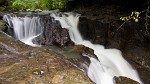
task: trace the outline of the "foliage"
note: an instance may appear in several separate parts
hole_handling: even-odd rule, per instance
[[[68,1],[69,0],[52,0],[52,8],[56,9],[57,8],[61,8],[61,9],[65,7]]]
[[[132,19],[136,22],[138,22],[139,18],[140,12],[135,11],[133,12],[132,12],[130,16],[123,17],[119,18],[123,21],[127,21]]]
[[[0,11],[5,11],[3,10],[7,9],[8,5],[10,1],[8,0],[0,0]]]
[[[29,9],[33,10],[38,9],[46,10],[51,9],[61,9],[65,8],[66,4],[67,4],[68,0],[12,0],[11,3],[11,8],[14,10],[22,10]]]
[[[149,16],[150,10],[150,0],[146,3],[148,4],[147,9],[140,12],[139,12],[136,11],[132,12],[130,16],[120,17],[121,20],[125,22],[118,28],[118,29],[122,27],[126,22],[130,20],[134,20],[136,22],[140,21],[138,20],[140,19],[145,21],[145,25],[144,23],[145,27],[146,31],[145,30],[145,35],[149,35],[148,29],[150,28],[148,28],[150,25],[149,23],[150,19],[150,14]],[[145,17],[140,17],[140,14],[141,16],[143,12],[145,15]]]

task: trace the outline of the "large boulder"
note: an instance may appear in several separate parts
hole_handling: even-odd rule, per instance
[[[55,19],[49,16],[51,15],[43,15],[45,16],[41,16],[41,20],[43,24],[44,28],[43,27],[43,32],[40,36],[39,38],[38,36],[39,41],[39,45],[40,44],[47,46],[50,46],[55,45],[53,46],[63,47],[71,45],[73,45],[73,43],[70,38],[69,35],[68,30],[63,28],[61,28],[61,26],[59,22],[54,20]]]
[[[48,49],[38,48],[34,48],[27,45],[4,34],[5,33],[0,32],[0,83],[5,84],[48,84],[93,84],[87,76],[87,75],[80,70],[71,63],[70,62],[68,59],[63,57],[62,55],[52,51]]]

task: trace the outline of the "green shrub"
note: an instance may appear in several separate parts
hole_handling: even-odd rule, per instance
[[[54,9],[61,8],[59,9],[65,8],[66,4],[67,4],[68,0],[52,0],[52,8]]]
[[[53,9],[61,9],[65,8],[66,4],[67,4],[68,0],[12,0],[11,3],[11,8],[14,10],[20,10],[29,9],[33,10],[38,9],[46,10]]]

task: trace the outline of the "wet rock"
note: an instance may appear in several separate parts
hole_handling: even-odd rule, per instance
[[[43,45],[49,46],[53,45],[61,47],[72,45],[73,43],[70,39],[69,34],[67,29],[61,28],[61,26],[59,22],[54,20],[55,19],[53,19],[48,15],[49,16],[45,16],[41,17],[44,27],[43,32],[39,39],[39,43]]]
[[[92,20],[85,17],[80,17],[79,22],[79,30],[82,36],[85,40],[89,40],[95,43],[99,43],[103,45],[105,45],[107,38],[106,40],[107,36],[106,38],[106,32],[105,25],[103,25],[100,21],[96,20]],[[102,40],[97,40],[100,39]]]
[[[149,79],[150,81],[150,60],[149,62],[150,58],[150,56],[149,58],[150,54],[149,49],[146,49],[145,47],[134,45],[136,44],[131,44],[133,45],[128,45],[126,49],[126,50],[123,51],[123,54],[126,59],[127,61],[128,59],[128,63],[129,61],[131,65],[132,64],[135,69],[136,67],[137,72],[138,71],[141,78],[145,84],[149,84],[150,83]]]
[[[33,38],[33,43],[38,44],[40,44],[46,46],[50,46],[55,45],[53,46],[63,47],[67,46],[74,45],[74,44],[71,40],[69,36],[68,30],[64,28],[61,28],[61,26],[59,22],[54,20],[54,18],[53,18],[48,14],[42,14],[38,15],[37,13],[33,14],[32,13],[28,14],[17,14],[15,15],[15,13],[12,13],[11,16],[16,16],[22,17],[29,16],[31,17],[36,16],[40,17],[41,21],[41,26],[42,24],[43,29],[40,29],[43,31],[42,34],[34,39]],[[3,27],[3,31],[9,35],[13,37],[16,37],[14,36],[14,32],[13,28],[9,28],[5,27],[4,29]],[[1,20],[0,22],[0,30],[1,28]]]
[[[90,57],[96,58],[97,59],[96,55],[95,55],[93,50],[89,48],[82,45],[78,45],[74,46],[71,48],[66,52],[64,53],[75,53],[79,55],[79,58],[73,58],[67,59],[76,66],[83,71],[87,73],[88,72],[88,68],[91,62],[90,61]]]
[[[94,50],[90,49],[91,48],[86,47],[83,45],[76,45],[74,46],[69,50],[66,52],[75,53],[79,53],[81,55],[85,54],[86,55],[90,57],[92,57],[96,58],[96,55],[94,54]]]
[[[115,48],[120,49],[124,48],[126,41],[127,40],[131,39],[127,37],[133,36],[130,34],[133,34],[133,29],[127,28],[129,29],[125,28],[123,29],[125,30],[117,30],[119,26],[120,25],[121,25],[119,18],[116,18],[112,16],[110,19],[110,21],[105,18],[100,18],[97,20],[93,20],[88,18],[82,17],[80,19],[79,26],[79,30],[81,33],[84,39],[89,40],[93,43],[95,44],[99,44],[103,45],[107,48]],[[117,21],[115,20],[118,19]]]
[[[10,50],[15,50],[20,53],[25,51],[28,50],[29,50],[33,47],[31,47],[27,45],[26,45],[18,40],[15,39],[5,34],[4,32],[0,31],[0,35],[1,49],[2,47],[6,49],[4,50],[9,50],[10,47]]]
[[[122,77],[114,77],[115,81],[116,84],[141,84],[129,78],[124,77],[120,76]]]
[[[3,84],[46,84],[82,84],[93,84],[87,76],[87,75],[80,70],[60,54],[54,52],[49,50],[50,49],[37,48],[33,48],[23,43],[8,36],[1,32],[0,33],[0,47],[1,51],[4,51],[4,53],[0,53],[0,83]],[[13,50],[9,50],[13,48],[16,51],[14,52]]]
[[[62,72],[57,72],[55,76],[54,76],[52,80],[52,84],[93,84],[91,82],[86,79],[85,80],[85,76],[78,74],[75,73],[83,73],[81,72],[80,72],[76,69],[67,69],[69,70],[60,71]],[[77,79],[79,78],[84,80],[85,81],[79,80]],[[68,74],[69,73],[71,74]]]
[[[115,12],[111,12],[112,10],[109,11],[109,8],[107,13],[107,10],[98,9],[101,10],[97,13],[95,13],[100,15],[96,16],[90,16],[90,19],[89,16],[88,11],[85,15],[85,16],[87,15],[88,17],[80,17],[79,28],[79,32],[80,30],[82,37],[90,41],[95,44],[99,44],[104,45],[105,48],[116,48],[122,51],[123,55],[123,56],[139,73],[140,77],[145,84],[149,84],[150,82],[150,70],[149,66],[150,62],[149,63],[150,49],[150,34],[146,34],[144,23],[143,21],[139,20],[139,22],[135,23],[135,22],[131,20],[127,22],[123,25],[121,24],[123,23],[119,18],[125,15]],[[148,30],[146,31],[150,32],[150,30]],[[130,15],[129,13],[128,15]]]
[[[150,39],[150,35],[145,35],[145,29],[144,22],[140,20],[138,23],[135,23],[135,22],[131,20],[127,22],[123,25],[122,26],[123,21],[120,20],[120,16],[126,16],[122,14],[117,12],[116,9],[113,9],[114,7],[110,8],[107,8],[109,9],[103,8],[98,9],[100,10],[93,9],[95,11],[92,11],[92,9],[88,11],[87,14],[84,15],[84,17],[80,17],[79,24],[79,30],[83,38],[89,40],[93,43],[95,44],[99,44],[103,45],[107,48],[115,48],[120,49],[122,50],[130,40],[134,40],[143,42],[145,45],[145,43],[149,43]],[[96,12],[97,15],[98,13],[98,16],[93,16],[89,14],[93,14],[91,13]],[[85,9],[82,11],[86,11],[86,9]],[[148,31],[150,32],[149,29]],[[125,12],[124,14],[126,14]]]
[[[3,20],[3,15],[8,14],[8,10],[7,12],[2,10],[0,12],[0,20]]]
[[[4,30],[6,28],[5,23],[3,20],[0,20],[0,30]]]
[[[17,51],[15,49],[9,46],[8,46],[5,44],[1,42],[0,43],[1,48],[0,46],[1,50],[2,51],[6,51],[15,53]]]

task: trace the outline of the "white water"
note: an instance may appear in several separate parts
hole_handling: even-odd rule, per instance
[[[65,28],[69,30],[69,34],[71,39],[76,45],[81,44],[94,50],[94,54],[98,57],[99,61],[97,59],[90,57],[89,57],[91,61],[90,65],[88,69],[88,75],[92,81],[93,81],[97,84],[114,84],[113,76],[124,76],[130,78],[139,82],[142,84],[138,75],[136,71],[130,65],[122,56],[120,51],[116,49],[103,49],[105,48],[101,45],[97,45],[93,44],[89,41],[84,40],[80,34],[78,30],[78,23],[80,15],[78,14],[66,13],[60,17],[59,14],[57,15],[53,13],[50,15],[56,19],[54,20],[56,20],[60,21],[62,28]],[[8,22],[10,28],[13,28],[15,35],[16,38],[29,45],[34,46],[38,46],[32,42],[33,39],[42,33],[42,29],[43,29],[40,22],[40,18],[38,17],[12,17],[9,15],[4,15],[4,17],[3,19],[7,22]]]
[[[88,75],[92,81],[93,81],[97,84],[113,84],[115,83],[113,79],[114,76],[124,76],[132,79],[137,81],[142,84],[142,83],[136,71],[131,66],[122,56],[120,51],[116,49],[103,49],[105,48],[101,45],[97,45],[93,44],[90,42],[83,39],[80,34],[78,30],[78,23],[80,15],[79,14],[66,13],[60,17],[59,15],[53,14],[50,15],[56,19],[54,20],[58,20],[61,24],[62,28],[65,28],[69,30],[69,34],[71,39],[74,43],[78,45],[79,44],[85,45],[85,46],[90,48],[94,50],[94,54],[98,57],[99,61],[94,58],[90,57],[91,63],[88,70]],[[67,14],[67,16],[65,15]]]
[[[41,25],[40,18],[38,17],[27,17],[29,16],[21,17],[12,17],[9,15],[4,15],[3,18],[3,20],[7,22],[9,25],[9,27],[13,28],[16,40],[17,39],[18,39],[26,44],[33,46],[39,46],[36,44],[34,44],[32,40],[38,36],[42,33],[42,29],[43,29]]]

